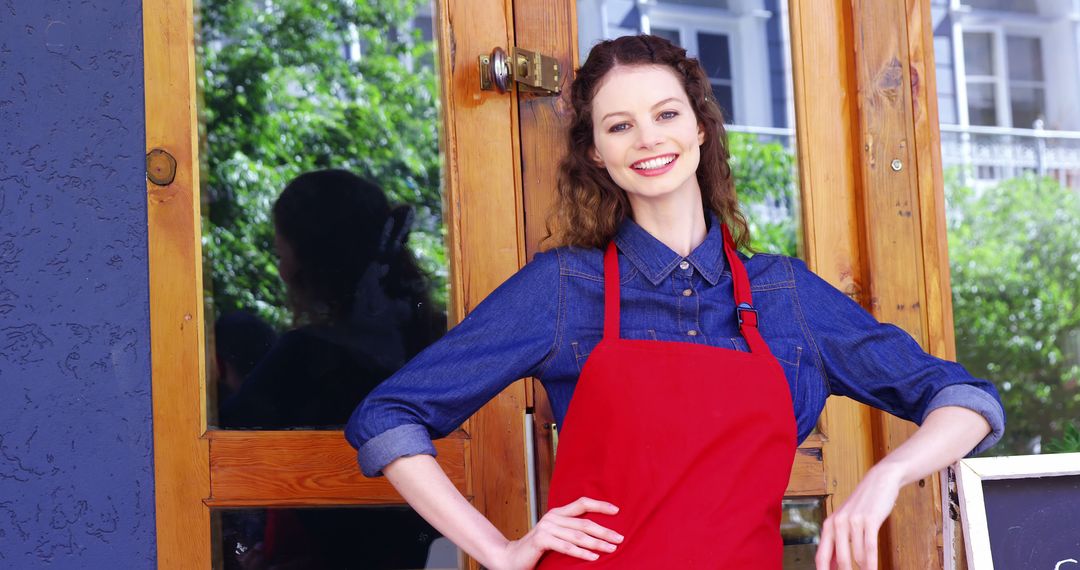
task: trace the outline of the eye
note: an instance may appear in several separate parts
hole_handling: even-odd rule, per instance
[[[657,118],[664,120],[668,120],[673,119],[680,114],[676,111],[664,111],[659,114]]]
[[[623,132],[630,128],[630,123],[623,122],[610,126],[608,132],[613,133]]]

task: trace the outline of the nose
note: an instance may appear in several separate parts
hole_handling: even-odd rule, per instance
[[[649,149],[659,144],[663,139],[660,128],[650,122],[641,122],[637,129],[637,138],[636,142],[639,149]]]

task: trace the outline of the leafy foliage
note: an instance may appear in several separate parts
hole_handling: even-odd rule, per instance
[[[1064,432],[1061,438],[1055,439],[1043,446],[1043,450],[1052,453],[1065,453],[1080,452],[1080,429],[1078,429],[1076,423],[1070,422],[1065,426]]]
[[[730,161],[739,199],[748,219],[752,247],[758,251],[796,256],[798,247],[798,237],[801,226],[799,220],[795,163],[795,155],[778,142],[763,142],[754,134],[731,132],[729,136]]]
[[[206,0],[201,5],[199,52],[203,120],[205,125],[203,194],[207,289],[218,311],[251,308],[279,328],[289,325],[283,286],[277,275],[270,210],[275,199],[290,179],[303,172],[323,168],[342,168],[366,175],[382,186],[391,202],[412,204],[418,217],[411,244],[422,265],[433,277],[433,301],[445,305],[447,275],[441,211],[436,75],[431,65],[433,45],[408,26],[415,12],[417,0]]]
[[[950,176],[946,185],[949,215],[948,226],[958,360],[977,376],[993,380],[1001,393],[1009,423],[1005,438],[996,451],[1009,454],[1033,452],[1039,441],[1063,433],[1063,421],[1080,417],[1080,209],[1080,195],[1050,179],[1027,177],[1008,180],[993,188],[978,192],[960,184],[955,176]]]

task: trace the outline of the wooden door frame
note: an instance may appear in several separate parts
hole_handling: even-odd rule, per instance
[[[162,149],[175,160],[175,178],[163,186],[147,181],[156,515],[158,566],[162,568],[211,568],[211,507],[242,507],[401,503],[401,498],[384,479],[365,479],[356,467],[355,453],[338,431],[239,432],[207,430],[199,170],[193,0],[144,0],[143,9],[147,151]],[[437,0],[435,14],[442,108],[441,141],[444,158],[444,216],[448,231],[452,307],[448,321],[455,323],[525,262],[516,99],[480,89],[475,58],[496,46],[514,45],[511,0]],[[525,383],[518,381],[475,415],[457,433],[436,442],[438,460],[459,489],[507,536],[521,536],[529,527],[524,425]],[[169,169],[166,163],[154,162],[154,168]]]
[[[899,324],[935,356],[955,359],[932,39],[929,0],[877,3],[837,0],[827,5],[789,0],[793,72],[805,257],[810,268],[872,312],[880,320]],[[828,401],[821,422],[821,432],[807,439],[796,458],[787,496],[824,496],[829,513],[844,502],[870,467],[909,436],[915,426],[842,397]],[[555,185],[555,161],[563,149],[557,144],[567,103],[561,98],[519,94],[526,229],[530,257],[537,249]],[[940,489],[936,475],[904,489],[882,534],[882,568],[929,568],[942,566]],[[565,70],[577,68],[576,1],[518,0],[514,11],[518,46],[557,57]],[[551,415],[541,390],[535,390],[538,472],[551,472]],[[547,499],[543,474],[538,485],[541,506]]]
[[[929,0],[871,4],[837,1],[827,9],[789,0],[806,257],[810,267],[885,321],[898,322],[936,356],[954,357]],[[147,149],[166,149],[177,161],[176,178],[165,187],[148,183],[152,366],[158,554],[160,567],[210,567],[210,506],[328,504],[400,500],[384,481],[364,480],[355,470],[342,474],[355,455],[336,435],[274,432],[221,433],[206,430],[205,381],[194,38],[191,1],[144,0],[144,24]],[[574,3],[520,1],[469,0],[438,0],[436,14],[441,42],[443,125],[454,322],[522,264],[534,248],[553,185],[552,172],[539,167],[559,137],[560,100],[526,95],[519,99],[479,91],[474,58],[496,46],[520,45],[556,54],[570,68],[576,52]],[[520,381],[474,418],[459,435],[439,442],[440,458],[462,490],[510,537],[528,529],[522,413],[532,393]],[[824,460],[810,471],[803,493],[828,496],[830,511],[848,496],[868,467],[908,436],[913,426],[841,398],[829,402],[816,444]],[[940,495],[937,484],[913,485],[903,492],[883,536],[883,568],[941,567]],[[315,488],[298,482],[319,469],[317,465],[285,472],[275,450],[295,448],[298,441],[309,443],[328,468]],[[248,486],[253,473],[275,483],[263,488]],[[815,223],[817,212],[828,213],[828,223]],[[894,159],[902,161],[899,172],[890,167]]]

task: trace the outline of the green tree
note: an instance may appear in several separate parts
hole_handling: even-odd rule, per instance
[[[416,0],[205,0],[200,7],[199,50],[205,163],[203,168],[204,242],[209,290],[218,312],[247,307],[281,328],[289,325],[283,286],[277,274],[269,209],[287,182],[305,170],[342,167],[373,179],[383,187],[392,202],[412,204],[418,216],[411,245],[433,280],[433,298],[445,306],[446,260],[441,212],[436,75],[431,63],[434,45],[408,26],[415,14]]]
[[[799,216],[795,162],[794,154],[777,142],[762,142],[757,135],[734,132],[729,134],[729,148],[731,156],[731,165],[741,206],[747,215],[751,237],[751,246],[758,251],[793,256],[797,255],[799,231],[801,227]]]
[[[994,381],[1001,393],[1008,420],[1005,438],[995,450],[1001,454],[1030,453],[1034,442],[1064,437],[1065,423],[1080,416],[1080,358],[1076,346],[1080,332],[1080,195],[1052,180],[1028,176],[1009,180],[980,192],[961,185],[954,174],[946,182],[950,260],[958,359],[971,373]]]

